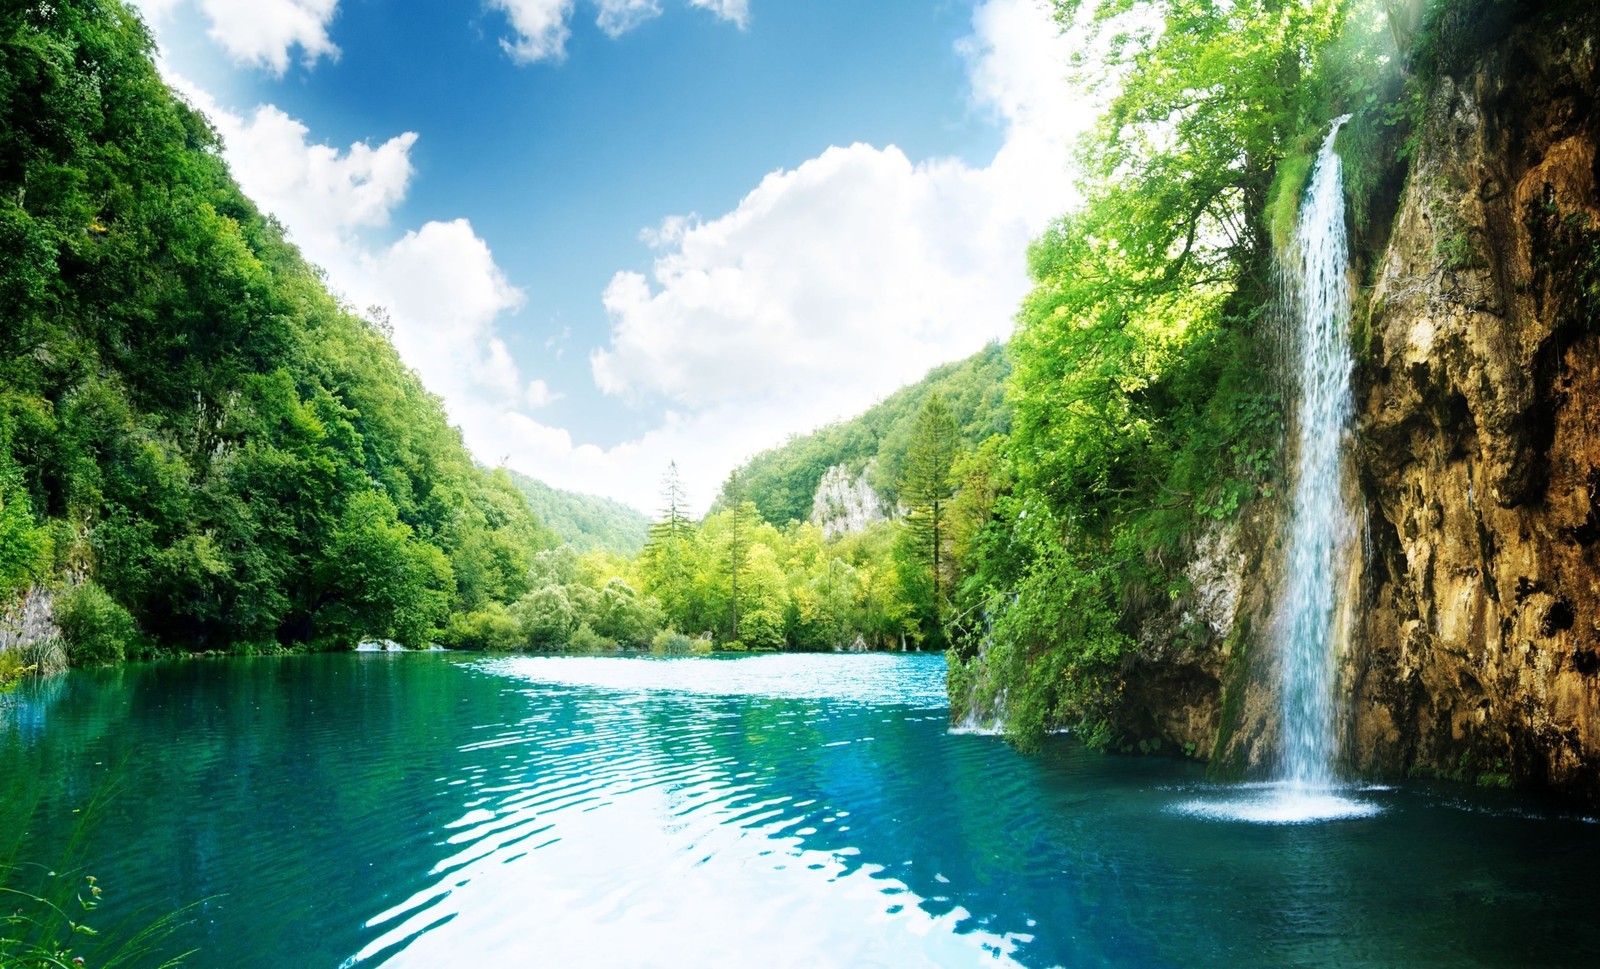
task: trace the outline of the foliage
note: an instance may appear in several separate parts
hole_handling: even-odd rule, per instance
[[[819,483],[829,468],[841,464],[856,474],[868,469],[870,486],[888,501],[895,501],[916,418],[928,397],[936,392],[943,397],[956,424],[962,444],[968,448],[1010,427],[1010,413],[1003,396],[1004,381],[1012,366],[1004,345],[993,343],[968,359],[933,369],[923,379],[896,392],[855,418],[826,426],[810,434],[793,437],[785,444],[757,455],[735,473],[763,519],[776,525],[808,520]],[[716,508],[726,507],[730,498],[725,490]]]
[[[688,636],[669,629],[664,629],[657,632],[651,641],[651,652],[661,655],[689,655],[694,649],[695,641]]]
[[[183,919],[183,912],[156,919],[132,932],[123,942],[103,943],[99,938],[100,911],[106,900],[103,887],[94,875],[60,874],[30,866],[0,864],[0,896],[4,896],[7,915],[0,919],[0,965],[20,969],[70,969],[91,964],[100,967],[152,965],[157,969],[169,969],[183,964],[192,952],[163,958],[160,950]]]
[[[568,639],[567,647],[570,651],[578,653],[592,653],[613,650],[618,646],[616,642],[597,633],[586,622],[580,624]]]
[[[676,529],[654,528],[656,537],[634,564],[646,601],[655,604],[664,628],[684,631],[707,649],[731,650],[766,649],[833,650],[861,644],[882,648],[898,645],[905,636],[919,636],[905,568],[896,563],[902,526],[883,522],[865,532],[828,541],[816,526],[792,522],[781,530],[760,520],[751,503],[737,511],[725,508],[698,522],[682,520]],[[739,622],[737,635],[732,627],[736,594]]]
[[[167,969],[183,964],[194,951],[171,954],[170,938],[187,922],[192,906],[151,919],[136,911],[116,922],[106,922],[109,910],[114,909],[115,892],[78,866],[90,830],[99,822],[115,798],[116,785],[105,784],[95,787],[83,809],[74,811],[77,821],[72,828],[61,863],[56,869],[17,861],[17,851],[38,802],[25,794],[0,803],[0,966],[9,969],[73,969],[80,966]]]
[[[926,572],[928,592],[924,600],[930,608],[925,618],[924,631],[936,645],[942,640],[943,608],[950,582],[946,573],[948,558],[945,553],[947,508],[952,492],[951,474],[959,448],[955,423],[941,395],[937,391],[930,395],[917,415],[903,468],[899,491],[903,502],[908,507],[903,534],[909,559],[917,561]]]
[[[562,543],[571,545],[580,552],[598,550],[629,556],[637,555],[646,543],[650,521],[649,517],[629,506],[605,498],[557,489],[512,470],[510,477],[518,490],[527,500],[536,517],[554,533]]]
[[[47,532],[40,528],[32,513],[29,496],[22,486],[20,470],[7,452],[4,435],[0,435],[0,602],[21,587],[39,578],[49,556],[50,544]]]
[[[443,644],[458,649],[500,651],[520,648],[525,642],[525,636],[520,623],[502,603],[490,602],[480,609],[467,613],[454,613],[440,638]]]
[[[352,645],[362,638],[386,636],[421,644],[456,616],[521,597],[532,552],[554,543],[505,474],[476,468],[437,400],[400,361],[382,327],[340,305],[271,220],[242,195],[222,163],[217,135],[205,119],[166,89],[151,61],[152,40],[129,8],[114,0],[66,0],[50,4],[11,4],[0,15],[0,349],[0,595],[55,570],[89,573],[154,640],[174,647],[270,649]]]
[[[69,659],[75,665],[94,665],[118,662],[124,658],[129,646],[138,637],[134,622],[130,613],[93,581],[86,581],[56,596],[55,602],[55,622],[61,630]]]

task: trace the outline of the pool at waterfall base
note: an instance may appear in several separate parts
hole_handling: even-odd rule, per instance
[[[376,653],[176,662],[74,672],[0,696],[0,771],[8,812],[25,815],[21,857],[93,871],[119,916],[191,908],[176,941],[199,967],[480,966],[1063,966],[1067,967],[1592,966],[1599,964],[1600,824],[1523,794],[1411,782],[1298,792],[1273,784],[1217,785],[1188,760],[1098,754],[1063,736],[1025,757],[994,736],[949,731],[942,657],[923,655],[793,655],[677,659]],[[85,807],[108,791],[75,856],[63,859]]]

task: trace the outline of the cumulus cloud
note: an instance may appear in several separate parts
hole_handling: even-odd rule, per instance
[[[197,108],[209,117],[222,136],[232,171],[250,196],[284,223],[303,250],[329,255],[343,245],[351,229],[387,226],[391,210],[404,199],[413,171],[409,154],[419,135],[406,131],[375,147],[361,141],[342,150],[310,140],[308,127],[271,104],[259,106],[246,118],[222,107],[207,93],[180,77],[169,75],[169,82]]]
[[[501,45],[514,60],[524,63],[546,60],[558,61],[564,58],[566,42],[570,35],[569,21],[574,5],[573,0],[489,0],[489,8],[503,11],[516,37],[501,39]]]
[[[525,404],[525,385],[507,348],[496,332],[496,318],[523,305],[524,295],[505,278],[488,247],[464,218],[448,222],[428,222],[388,247],[374,252],[361,251],[346,286],[361,297],[360,305],[375,303],[389,307],[395,344],[403,359],[417,370],[431,390],[449,400],[477,396],[504,407]]]
[[[544,407],[557,400],[561,399],[564,395],[552,389],[546,381],[541,379],[534,379],[528,383],[525,393],[525,399],[527,406],[536,409]]]
[[[1008,333],[1015,308],[1029,285],[1025,271],[1025,245],[1071,202],[1067,138],[1091,118],[1063,97],[1068,51],[1042,6],[1029,0],[990,0],[974,12],[974,34],[962,43],[978,105],[995,113],[1007,132],[1004,144],[990,164],[980,169],[949,158],[913,163],[897,147],[836,146],[795,168],[768,175],[732,212],[708,221],[671,217],[643,237],[659,251],[650,274],[619,272],[602,298],[611,322],[610,343],[590,357],[594,379],[609,394],[658,395],[693,410],[733,396],[766,397],[809,390],[838,401],[842,412],[862,406],[930,368]]]
[[[337,58],[340,52],[327,33],[336,11],[339,0],[148,0],[133,0],[152,24],[174,15],[192,2],[210,23],[209,36],[238,63],[262,67],[281,75],[289,65],[291,52],[298,47],[303,61],[308,67],[322,57]]]
[[[558,62],[565,57],[576,0],[487,0],[489,8],[503,12],[516,36],[501,39],[501,47],[521,64],[542,61]],[[605,34],[614,39],[663,13],[660,0],[587,0],[597,13],[595,23]],[[731,22],[742,29],[749,23],[748,0],[687,0],[690,6],[708,10],[719,19]]]
[[[771,174],[727,216],[690,226],[668,224],[656,236],[674,243],[655,263],[651,280],[630,271],[615,275],[602,299],[612,322],[611,344],[591,358],[596,383],[608,393],[655,392],[687,407],[702,407],[731,395],[758,395],[803,389],[856,390],[841,406],[862,404],[939,363],[1004,332],[1025,283],[1021,254],[1035,225],[1029,214],[995,209],[985,174],[950,161],[913,164],[899,149],[858,145],[831,149],[793,170]]]

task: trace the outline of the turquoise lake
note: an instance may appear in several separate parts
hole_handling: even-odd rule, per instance
[[[196,967],[539,966],[1594,967],[1600,963],[1600,824],[1524,796],[1413,783],[1355,791],[1371,815],[1312,825],[1212,820],[1184,806],[1237,795],[1206,784],[1201,766],[1156,758],[1103,757],[1060,738],[1036,756],[1020,756],[996,738],[948,731],[942,658],[912,655],[772,655],[726,660],[378,653],[180,662],[71,673],[0,696],[0,792],[12,817],[26,815],[22,857],[59,865],[91,799],[105,795],[72,859],[106,886],[107,911],[161,913],[198,902],[176,940]]]

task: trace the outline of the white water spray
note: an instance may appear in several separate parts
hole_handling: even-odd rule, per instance
[[[1353,361],[1349,345],[1350,293],[1341,164],[1333,145],[1346,116],[1335,121],[1318,154],[1300,211],[1291,265],[1299,357],[1296,461],[1283,597],[1279,606],[1279,691],[1282,732],[1279,768],[1280,779],[1301,790],[1326,790],[1333,784],[1333,765],[1337,752],[1333,690],[1334,615],[1336,590],[1340,584],[1337,552],[1351,528],[1342,492],[1344,441],[1353,411],[1350,384]]]

